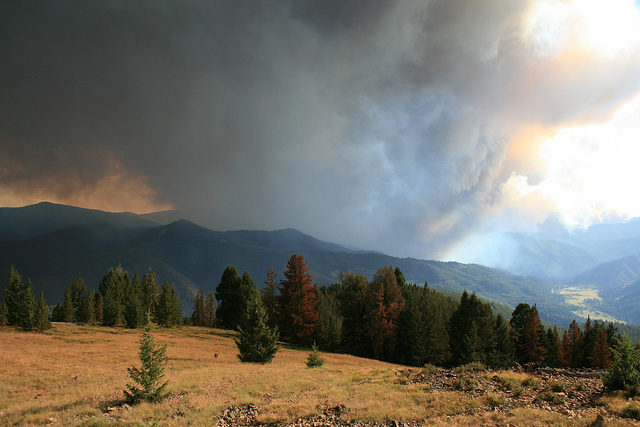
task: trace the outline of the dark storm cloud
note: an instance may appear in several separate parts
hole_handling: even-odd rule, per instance
[[[122,195],[109,201],[116,208],[149,209],[171,205],[179,209],[193,209],[199,220],[216,229],[294,227],[319,237],[405,255],[431,256],[473,228],[487,204],[497,203],[500,183],[512,171],[501,168],[509,141],[509,105],[517,105],[537,122],[548,120],[539,92],[528,95],[537,107],[532,109],[512,102],[521,82],[519,75],[533,55],[522,43],[517,21],[529,2],[511,1],[252,1],[97,1],[4,2],[0,10],[0,53],[4,59],[0,77],[0,188],[12,192],[14,201],[31,188],[73,203],[75,193],[95,204],[88,195],[94,188],[104,198],[111,183]],[[125,182],[136,183],[128,193]],[[537,90],[550,84],[537,83]]]

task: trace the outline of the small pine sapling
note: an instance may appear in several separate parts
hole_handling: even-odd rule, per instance
[[[315,342],[314,342],[311,353],[309,355],[306,362],[306,366],[310,368],[320,367],[324,365],[326,361],[321,355]]]
[[[161,401],[170,394],[165,392],[168,380],[161,384],[161,381],[164,375],[163,371],[167,361],[166,350],[166,345],[156,345],[152,333],[153,325],[151,321],[151,314],[147,312],[146,319],[146,323],[141,341],[140,342],[139,357],[142,365],[140,369],[133,367],[127,369],[130,377],[134,381],[134,385],[127,384],[127,390],[124,391],[127,403],[132,404],[136,404],[142,401],[147,401],[157,403]]]

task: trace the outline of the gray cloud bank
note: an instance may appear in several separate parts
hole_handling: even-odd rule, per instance
[[[522,18],[530,1],[235,1],[4,1],[0,7],[0,191],[27,198],[34,189],[57,200],[95,202],[91,194],[107,197],[115,209],[143,210],[167,205],[199,213],[198,221],[216,229],[293,227],[326,240],[415,257],[438,257],[447,247],[490,220],[495,207],[504,203],[501,186],[519,167],[535,178],[538,166],[507,155],[512,136],[521,126],[556,126],[601,118],[640,89],[638,60],[612,61],[586,58],[557,74],[558,60],[524,37]]]

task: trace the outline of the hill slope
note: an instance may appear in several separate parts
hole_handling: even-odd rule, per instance
[[[573,316],[563,305],[560,297],[551,293],[551,286],[541,279],[520,276],[478,265],[391,257],[380,253],[358,252],[330,243],[323,242],[296,230],[289,229],[273,231],[212,231],[182,219],[164,226],[130,214],[112,214],[48,204],[33,206],[11,211],[14,240],[0,242],[0,271],[7,271],[13,264],[25,276],[31,277],[37,290],[44,290],[49,302],[60,302],[64,290],[78,277],[83,277],[90,287],[96,288],[109,268],[121,265],[132,274],[137,272],[141,275],[154,268],[161,283],[166,279],[176,284],[181,303],[186,313],[190,311],[195,293],[202,287],[206,291],[214,291],[224,270],[229,265],[235,266],[240,274],[247,270],[260,288],[269,268],[273,267],[280,279],[290,256],[295,253],[304,255],[314,280],[320,285],[328,285],[339,281],[340,272],[349,271],[362,274],[371,279],[379,266],[390,265],[400,268],[409,282],[426,283],[431,287],[461,292],[465,289],[487,299],[514,307],[519,302],[536,303],[545,319],[567,325]],[[0,208],[0,219],[10,216]],[[40,222],[33,226],[36,216]],[[20,216],[20,209],[28,213]]]

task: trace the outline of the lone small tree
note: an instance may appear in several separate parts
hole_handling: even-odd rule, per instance
[[[147,401],[155,403],[160,402],[170,394],[165,392],[168,380],[161,384],[164,368],[167,362],[166,349],[166,345],[156,345],[153,337],[151,333],[153,328],[150,311],[146,313],[146,323],[141,341],[140,342],[139,357],[142,364],[141,368],[132,367],[127,369],[130,377],[134,381],[134,385],[127,384],[127,390],[124,391],[127,403],[132,404],[136,404],[142,401]]]
[[[277,328],[268,326],[268,318],[266,311],[257,292],[247,303],[241,324],[238,328],[238,338],[234,340],[239,351],[238,357],[241,362],[256,363],[266,364],[271,362],[278,350],[278,345],[277,343],[279,335]]]
[[[314,342],[311,353],[309,354],[307,359],[306,364],[307,367],[312,368],[320,367],[324,365],[326,361],[321,355],[317,346],[315,342]]]

